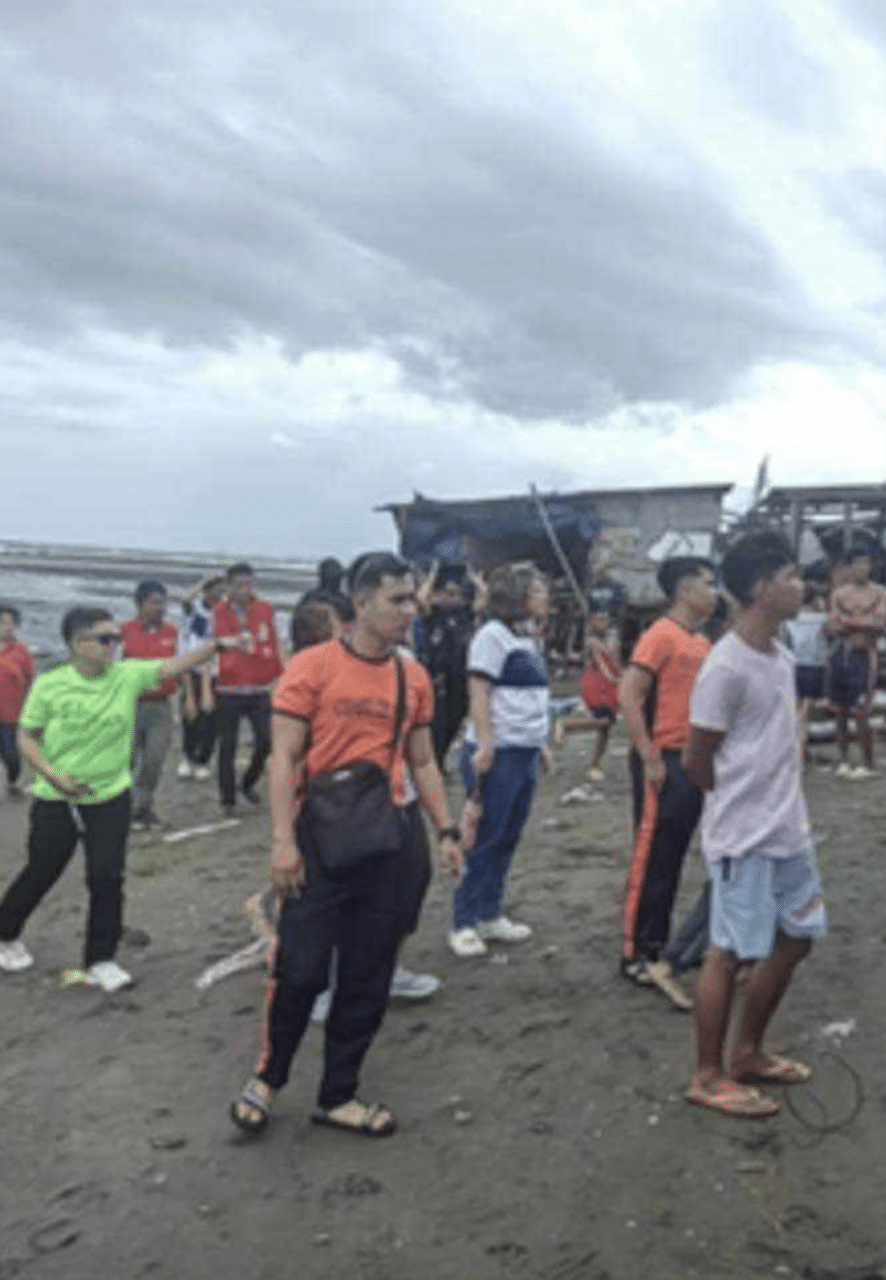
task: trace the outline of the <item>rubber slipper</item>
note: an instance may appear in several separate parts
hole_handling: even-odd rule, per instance
[[[670,1002],[677,1009],[682,1012],[689,1012],[693,1010],[694,1004],[692,998],[682,987],[673,972],[661,962],[649,962],[646,967],[645,971],[651,982]]]
[[[761,1071],[744,1073],[738,1070],[734,1071],[733,1078],[742,1083],[749,1083],[795,1085],[806,1083],[811,1079],[813,1073],[812,1068],[805,1064],[779,1055],[771,1055],[769,1066]]]
[[[318,1106],[312,1112],[312,1122],[316,1124],[347,1131],[371,1138],[378,1138],[392,1135],[396,1131],[397,1123],[393,1113],[381,1103],[367,1105],[356,1098],[351,1101],[362,1108],[362,1120],[356,1121],[336,1117],[334,1113],[349,1105],[345,1103],[338,1107],[327,1110]],[[383,1115],[388,1118],[377,1123]]]
[[[694,1084],[687,1091],[685,1095],[686,1101],[693,1105],[712,1110],[735,1118],[760,1119],[771,1117],[780,1112],[781,1106],[776,1100],[764,1096],[755,1089],[743,1088],[739,1091],[728,1090],[716,1093]]]
[[[273,1102],[255,1089],[255,1082],[251,1082],[243,1090],[238,1099],[231,1103],[229,1112],[232,1122],[242,1131],[252,1136],[256,1136],[265,1130],[268,1125]],[[246,1105],[261,1113],[258,1118],[244,1116],[238,1108]]]

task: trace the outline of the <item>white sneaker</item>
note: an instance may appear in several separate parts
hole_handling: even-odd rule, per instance
[[[480,923],[477,927],[477,932],[482,940],[495,942],[514,943],[524,941],[531,937],[532,933],[531,927],[525,924],[512,921],[507,916],[501,916],[496,919]]]
[[[332,991],[328,989],[320,993],[316,998],[313,1005],[310,1017],[310,1021],[315,1024],[325,1024],[331,1007],[332,997]]]
[[[33,957],[24,944],[18,939],[11,942],[0,942],[0,969],[9,972],[17,972],[22,971],[32,966],[34,962]]]
[[[605,782],[606,776],[602,769],[598,768],[592,768],[588,770],[587,775],[588,780],[592,782]]]
[[[213,775],[211,769],[205,765],[198,765],[194,767],[193,776],[195,780],[205,781],[210,779]]]
[[[177,769],[177,777],[180,779],[190,779],[196,775],[196,770],[188,760],[182,760]]]
[[[854,771],[851,765],[847,762],[843,761],[836,768],[835,773],[837,777],[850,778],[854,775]]]
[[[112,993],[134,985],[132,976],[114,961],[110,960],[94,963],[87,971],[90,985],[97,986],[107,993]]]
[[[402,967],[397,967],[393,975],[390,987],[389,997],[414,1001],[421,1001],[431,998],[441,987],[441,980],[435,976],[430,974],[416,973]]]
[[[852,770],[851,775],[852,779],[870,779],[878,776],[877,770],[861,765]]]
[[[466,927],[449,933],[449,944],[451,949],[458,957],[474,957],[483,955],[487,953],[487,948],[477,929]]]

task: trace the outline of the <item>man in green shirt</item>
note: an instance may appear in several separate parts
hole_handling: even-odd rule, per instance
[[[113,960],[122,929],[124,863],[131,811],[131,756],[137,703],[141,694],[213,657],[218,647],[237,647],[239,640],[210,641],[186,654],[166,660],[113,660],[121,636],[107,610],[77,606],[64,615],[62,633],[71,661],[35,680],[20,716],[19,751],[38,776],[33,788],[27,863],[0,902],[0,970],[11,972],[28,968],[34,961],[19,937],[27,919],[67,866],[81,837],[84,843],[89,899],[84,965],[92,984],[111,992],[131,984],[131,976]]]

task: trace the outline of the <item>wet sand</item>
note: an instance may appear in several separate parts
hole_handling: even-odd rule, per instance
[[[174,844],[133,837],[126,918],[151,940],[120,952],[139,985],[114,997],[57,986],[58,970],[78,962],[84,905],[79,858],[31,922],[26,937],[38,960],[34,970],[0,979],[0,1100],[3,1122],[0,1192],[0,1280],[86,1280],[95,1276],[191,1278],[409,1280],[621,1280],[792,1276],[815,1280],[873,1280],[886,1275],[882,1175],[886,1138],[886,1005],[882,991],[886,922],[882,780],[852,783],[813,770],[808,783],[831,913],[831,935],[803,967],[774,1026],[773,1044],[815,1064],[815,1084],[791,1094],[805,1121],[786,1111],[774,1121],[751,1123],[697,1111],[682,1101],[691,1058],[691,1022],[653,992],[636,990],[617,976],[619,910],[629,832],[624,754],[608,760],[609,777],[590,800],[565,807],[558,798],[581,781],[588,741],[571,737],[560,752],[558,775],[543,785],[511,879],[510,908],[536,929],[532,941],[476,961],[456,960],[444,946],[450,891],[437,879],[403,961],[443,977],[445,989],[427,1005],[393,1006],[364,1070],[363,1093],[395,1108],[402,1128],[393,1139],[375,1142],[310,1126],[322,1034],[312,1027],[267,1135],[252,1143],[238,1138],[225,1113],[255,1056],[263,972],[243,972],[200,994],[193,981],[208,963],[251,941],[242,901],[262,882],[267,862],[267,815],[250,813],[238,827]],[[214,785],[178,782],[169,767],[157,807],[179,828],[218,817]],[[7,881],[21,859],[27,804],[0,801],[0,879]],[[689,908],[702,876],[697,853],[690,858],[677,914]],[[860,1087],[861,1111],[843,1127]]]

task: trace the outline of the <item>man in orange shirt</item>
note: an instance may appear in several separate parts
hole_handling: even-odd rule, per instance
[[[241,780],[242,795],[252,804],[259,804],[256,788],[271,749],[271,687],[281,674],[283,667],[273,605],[255,596],[255,577],[250,564],[242,562],[228,568],[226,596],[215,607],[215,636],[220,637],[243,636],[244,649],[224,653],[220,656],[216,693],[219,783],[221,805],[228,816],[236,811],[237,791],[235,763],[240,720],[245,717],[251,725],[253,736],[252,758]]]
[[[154,810],[154,798],[171,742],[173,730],[172,698],[179,686],[178,679],[166,679],[154,689],[140,695],[136,715],[133,748],[133,766],[132,831],[147,831],[163,825]],[[175,627],[165,621],[167,590],[158,580],[145,580],[134,591],[138,615],[121,627],[123,658],[172,660],[178,654],[178,633]]]
[[[624,976],[643,986],[656,985],[680,1008],[689,1000],[667,973],[660,973],[659,956],[668,940],[671,916],[684,858],[701,813],[702,791],[685,775],[680,756],[688,737],[690,700],[695,681],[711,646],[699,630],[714,612],[718,594],[710,561],[690,556],[667,559],[659,568],[658,582],[667,601],[668,611],[640,637],[620,684],[619,701],[633,749],[631,761],[636,839],[632,856],[624,915],[624,942],[621,969]]]
[[[422,818],[406,813],[405,766],[437,831],[441,862],[459,881],[464,869],[459,840],[432,747],[433,694],[429,676],[417,662],[398,655],[415,612],[415,587],[408,564],[387,552],[360,557],[352,581],[356,620],[352,634],[304,649],[291,659],[274,697],[273,755],[271,763],[272,883],[283,902],[265,1022],[263,1050],[255,1074],[231,1108],[231,1119],[243,1130],[256,1134],[266,1126],[276,1092],[284,1086],[318,994],[326,988],[333,949],[338,957],[336,986],[326,1026],[325,1067],[313,1121],[373,1137],[388,1136],[397,1127],[393,1114],[381,1104],[368,1105],[357,1097],[359,1069],[384,1017],[396,956],[404,936],[413,928],[429,875],[427,853],[414,825]],[[379,850],[369,847],[361,860],[346,867],[331,866],[317,835],[317,816],[312,807],[312,784],[333,789],[357,762],[373,764],[388,775],[387,785],[400,815],[397,840]],[[305,808],[295,797],[296,779],[308,778]]]
[[[18,782],[22,765],[17,746],[17,729],[19,717],[34,676],[34,663],[30,651],[18,638],[17,629],[20,623],[20,612],[13,605],[0,605],[0,756],[7,773],[8,793],[12,798],[22,795]]]

